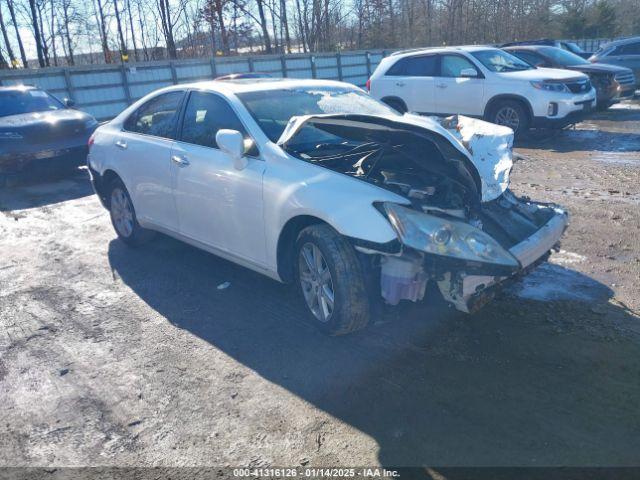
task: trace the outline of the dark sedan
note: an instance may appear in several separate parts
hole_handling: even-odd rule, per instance
[[[0,185],[9,179],[39,173],[55,173],[67,171],[84,164],[86,160],[88,139],[99,124],[93,117],[86,113],[71,108],[71,102],[63,102],[43,90],[34,87],[14,86],[12,87],[0,87]]]
[[[633,71],[628,68],[605,64],[594,64],[570,52],[554,47],[529,45],[531,46],[514,46],[503,49],[536,67],[543,67],[556,68],[579,71],[588,75],[596,90],[598,107],[606,108],[624,98],[633,96],[635,91],[635,77]]]

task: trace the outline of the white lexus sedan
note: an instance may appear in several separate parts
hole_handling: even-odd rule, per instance
[[[97,130],[90,140],[89,166],[95,191],[109,212],[118,237],[128,245],[141,245],[157,230],[275,279],[296,284],[307,306],[311,320],[329,334],[343,334],[363,328],[381,303],[423,302],[429,283],[438,289],[445,300],[466,313],[481,307],[499,286],[545,260],[567,226],[567,214],[559,207],[518,198],[508,189],[513,134],[510,129],[463,117],[439,119],[399,114],[356,87],[332,81],[256,79],[181,85],[159,90],[143,98]]]

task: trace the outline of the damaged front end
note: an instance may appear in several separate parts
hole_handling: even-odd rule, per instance
[[[391,251],[355,241],[355,249],[373,259],[379,273],[381,296],[387,304],[396,305],[402,300],[421,301],[430,282],[436,284],[445,300],[463,312],[473,312],[491,299],[498,286],[546,260],[550,251],[558,242],[568,223],[568,215],[556,205],[538,203],[517,197],[508,189],[512,158],[513,131],[489,123],[458,116],[438,119],[406,115],[400,118],[370,117],[355,115],[327,115],[293,119],[280,142],[287,152],[301,159],[359,179],[396,193],[406,199],[406,203],[378,203],[373,206],[386,217],[398,236],[398,250]],[[310,149],[307,142],[295,141],[300,138],[314,138],[317,134],[339,139],[338,146]]]

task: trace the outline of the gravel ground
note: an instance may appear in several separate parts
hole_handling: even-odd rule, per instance
[[[567,131],[534,134],[518,146],[519,159],[514,168],[513,187],[517,193],[566,205],[572,217],[561,251],[479,313],[469,317],[441,307],[408,308],[358,334],[329,339],[301,320],[301,303],[285,286],[164,236],[141,249],[129,249],[118,241],[85,176],[0,191],[0,466],[186,466],[507,465],[640,466],[640,315],[640,102],[627,102]]]

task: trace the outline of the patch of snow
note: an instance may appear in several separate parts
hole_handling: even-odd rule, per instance
[[[613,105],[608,109],[610,110],[640,110],[640,103],[636,102],[621,102],[623,103],[618,103]]]
[[[611,291],[607,287],[585,275],[573,270],[567,269],[559,265],[545,263],[508,289],[507,292],[522,298],[531,300],[546,301],[571,300],[586,302],[609,296]]]
[[[556,264],[561,265],[565,265],[579,263],[585,261],[587,257],[576,253],[563,250],[561,250],[553,254],[550,258],[550,262]]]

